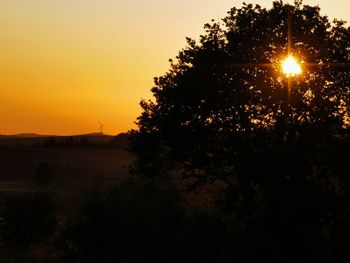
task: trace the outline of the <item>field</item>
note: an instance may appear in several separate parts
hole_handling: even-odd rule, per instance
[[[0,180],[0,191],[24,191],[32,189],[35,186],[33,182],[33,177],[39,164],[43,162],[48,163],[53,172],[54,180],[52,187],[58,189],[66,189],[74,185],[75,187],[79,186],[84,187],[89,184],[98,177],[103,178],[107,182],[119,180],[126,176],[127,172],[127,167],[130,163],[132,159],[131,155],[124,149],[76,148],[20,148],[12,147],[10,148],[0,148],[0,165],[1,169]]]

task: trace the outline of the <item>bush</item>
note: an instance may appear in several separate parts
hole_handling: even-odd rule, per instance
[[[17,193],[6,195],[2,201],[3,207],[1,214],[3,221],[0,228],[1,238],[6,248],[12,251],[18,251],[27,252],[37,247],[41,244],[47,242],[49,236],[53,234],[56,228],[56,219],[55,208],[52,202],[51,197],[48,193],[39,192],[29,193]]]
[[[44,162],[43,162],[38,165],[38,166],[35,174],[33,178],[36,185],[42,188],[47,188],[52,183],[53,179],[53,173],[48,163]]]
[[[162,190],[151,187],[144,187],[139,190],[137,186],[129,182],[110,188],[105,193],[91,192],[82,204],[81,209],[74,220],[71,220],[63,232],[58,244],[65,255],[86,262],[90,261],[95,262],[149,262],[167,262],[171,261],[192,262],[201,260],[207,262],[215,258],[220,252],[223,230],[222,223],[219,219],[201,214],[186,212],[185,208],[178,195],[173,190]]]

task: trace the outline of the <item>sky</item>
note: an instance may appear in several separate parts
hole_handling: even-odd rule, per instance
[[[34,133],[56,135],[69,135],[99,132],[99,121],[105,124],[104,133],[116,134],[136,127],[134,122],[141,111],[139,104],[141,98],[150,99],[154,77],[163,75],[169,68],[169,59],[174,58],[185,45],[185,37],[198,38],[203,32],[203,25],[213,19],[223,18],[232,7],[241,7],[243,0],[65,0],[0,0],[0,134]],[[321,6],[321,13],[330,17],[350,21],[350,0],[305,0],[304,4]],[[250,1],[246,0],[247,3],[257,3],[265,7],[271,7],[272,0]]]

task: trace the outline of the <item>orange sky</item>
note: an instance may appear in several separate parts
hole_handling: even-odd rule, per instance
[[[161,75],[169,68],[168,59],[175,57],[178,51],[185,46],[185,36],[197,38],[203,31],[202,26],[212,18],[222,18],[232,6],[240,7],[242,1],[230,0],[73,0],[0,0],[0,134],[9,134],[29,132],[44,134],[68,135],[95,132],[99,130],[98,121],[106,124],[105,133],[114,134],[133,128],[133,123],[140,112],[139,102],[141,98],[150,98],[153,77]],[[303,3],[319,4],[323,13],[333,17],[349,20],[350,1],[346,0],[310,0]],[[269,7],[272,0],[251,1]]]

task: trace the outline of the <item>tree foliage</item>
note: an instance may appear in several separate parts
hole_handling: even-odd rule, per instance
[[[43,192],[29,192],[27,193],[20,193],[10,194],[3,196],[1,206],[1,214],[2,223],[0,227],[0,234],[3,244],[1,245],[15,252],[27,252],[36,248],[45,242],[48,236],[52,235],[56,228],[56,212],[50,195]]]
[[[155,101],[141,101],[143,111],[137,122],[140,130],[132,132],[132,150],[139,158],[135,164],[143,174],[153,177],[168,174],[173,172],[187,174],[198,179],[213,176],[221,180],[234,173],[235,160],[240,159],[241,154],[238,149],[247,150],[247,144],[271,144],[289,133],[289,140],[297,140],[299,136],[309,134],[310,138],[334,135],[345,136],[349,123],[348,108],[349,102],[349,72],[347,67],[335,67],[341,63],[350,63],[350,29],[345,27],[345,22],[339,21],[329,22],[327,17],[321,15],[319,7],[303,6],[299,0],[293,7],[279,2],[274,2],[272,9],[268,10],[256,5],[245,4],[239,9],[233,7],[222,21],[205,25],[205,34],[200,36],[199,42],[188,38],[186,48],[180,51],[175,62],[171,60],[171,69],[163,76],[155,79],[155,85],[152,89]],[[281,72],[280,63],[287,53],[288,9],[292,9],[293,33],[293,53],[304,63],[302,76],[294,79],[288,98],[284,93],[288,81]],[[259,66],[264,63],[272,66],[267,68]]]
[[[338,20],[330,22],[326,16],[321,15],[319,7],[304,5],[299,0],[292,6],[276,0],[270,10],[257,5],[243,4],[242,8],[232,8],[224,19],[205,24],[205,32],[197,41],[187,38],[187,46],[180,51],[175,61],[171,60],[170,70],[162,76],[155,79],[155,85],[152,89],[154,100],[141,101],[142,113],[137,120],[138,130],[131,132],[130,149],[137,157],[131,168],[133,173],[158,182],[174,183],[190,191],[209,186],[219,190],[216,197],[221,211],[235,216],[239,233],[243,232],[250,247],[254,247],[263,254],[275,251],[286,254],[294,252],[294,256],[322,251],[318,256],[332,255],[346,253],[346,248],[342,246],[348,232],[350,200],[349,137],[350,74],[347,65],[350,61],[350,29],[345,22]],[[281,72],[281,61],[287,55],[288,31],[288,11],[293,21],[292,39],[294,56],[303,62],[303,74],[292,79],[292,89],[286,94],[288,80]]]
[[[170,189],[160,189],[153,187],[141,189],[139,184],[133,180],[123,182],[110,188],[106,188],[104,192],[91,192],[85,197],[78,213],[62,232],[62,236],[58,242],[61,248],[67,256],[78,258],[78,262],[164,262],[168,261],[175,262],[213,262],[207,258],[218,256],[222,242],[222,230],[221,221],[213,217],[194,212],[190,215],[184,212],[178,195]]]

